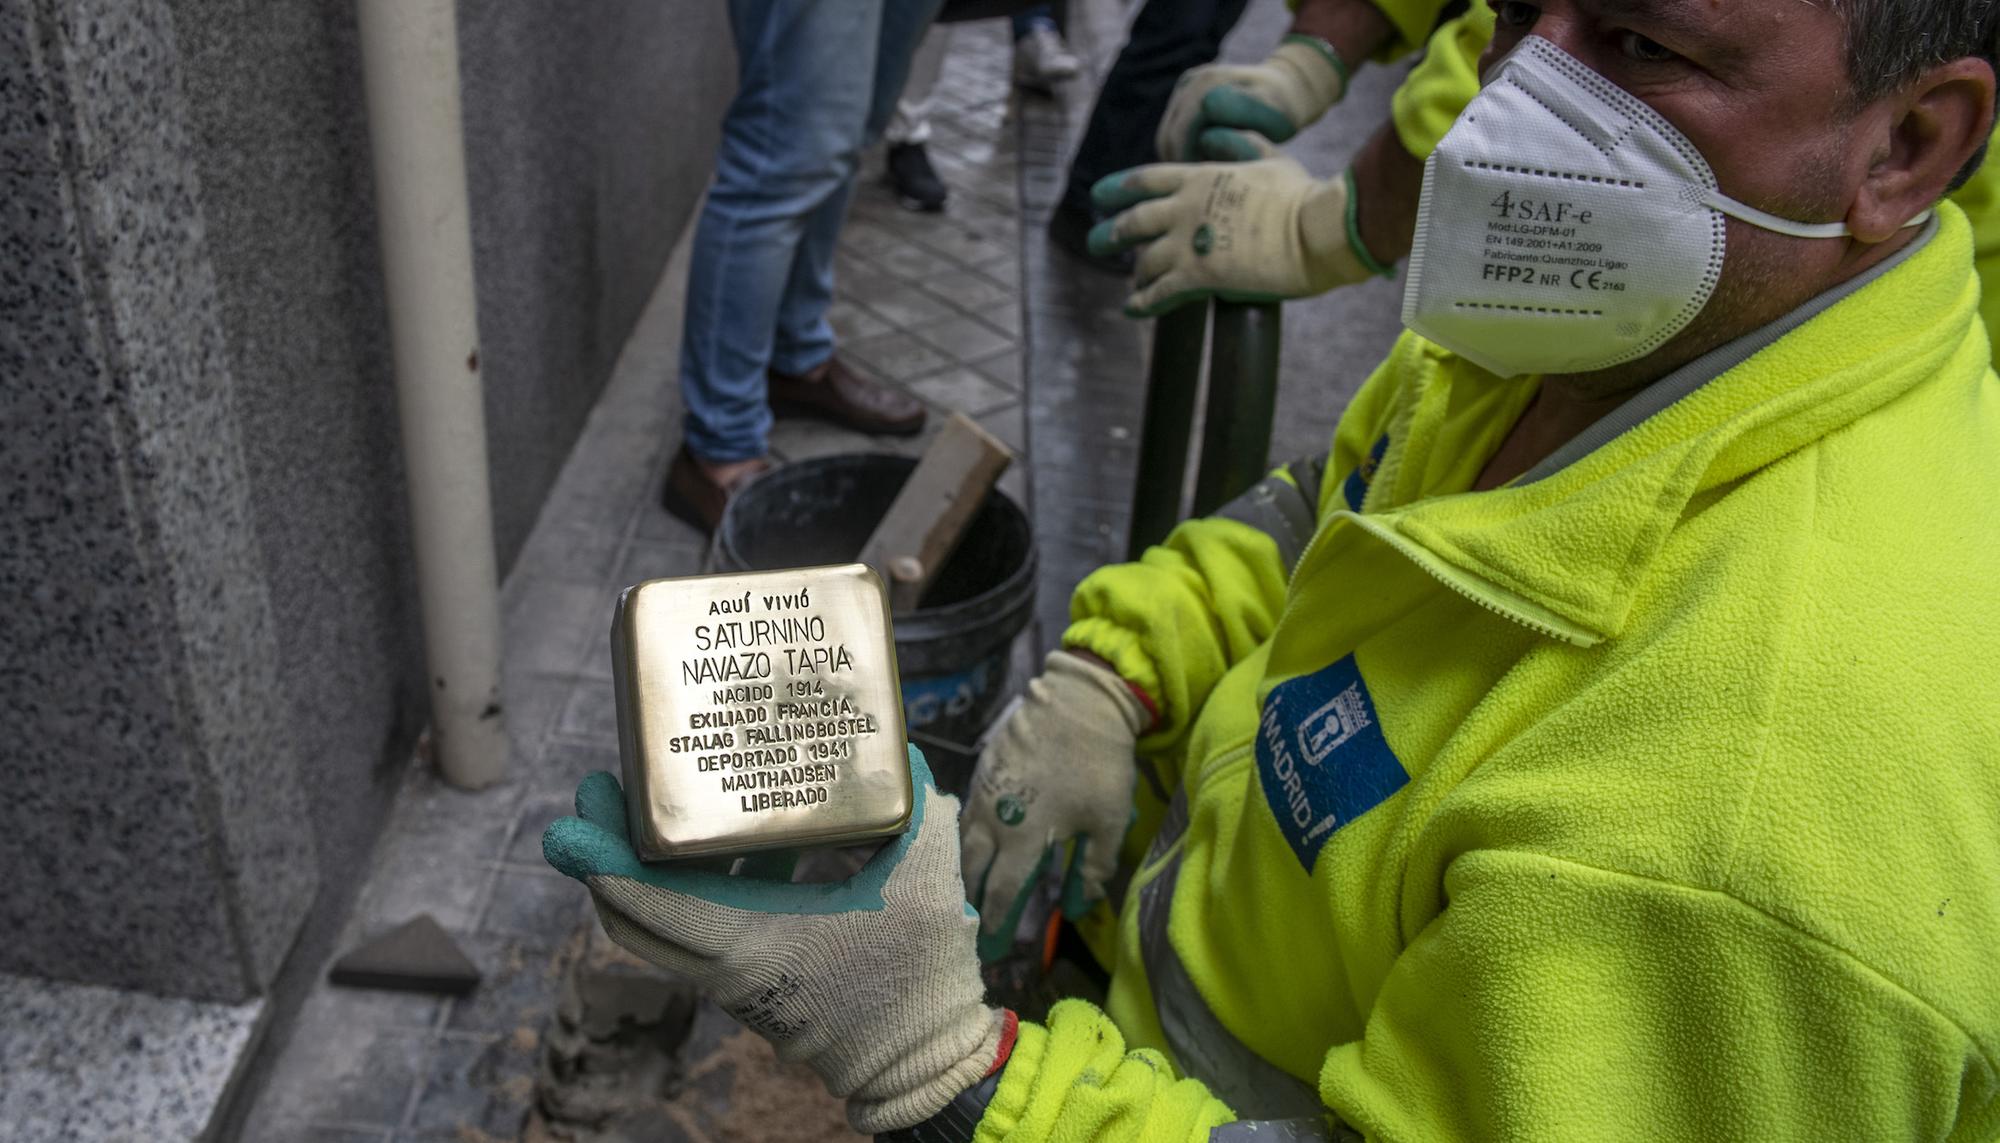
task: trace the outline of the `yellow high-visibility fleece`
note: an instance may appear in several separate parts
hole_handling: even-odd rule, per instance
[[[1483,492],[1467,490],[1535,389],[1534,377],[1503,380],[1412,334],[1403,337],[1339,421],[1311,542],[1289,577],[1269,535],[1220,516],[1186,523],[1137,562],[1100,569],[1076,590],[1066,643],[1102,655],[1156,700],[1162,721],[1140,746],[1186,787],[1166,937],[1201,999],[1226,1031],[1371,1140],[1992,1140],[2000,1136],[2000,379],[1990,370],[1967,220],[1947,203],[1932,239],[1902,262],[1740,363],[1550,476]],[[1197,1140],[1238,1113],[1172,1067],[1140,948],[1139,902],[1165,857],[1140,870],[1124,900],[1107,1012],[1065,1001],[1044,1027],[1026,1026],[977,1133],[980,1140]]]

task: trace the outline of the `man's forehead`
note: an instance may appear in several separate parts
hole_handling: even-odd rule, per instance
[[[1823,64],[1839,66],[1844,34],[1843,20],[1827,0],[1571,0],[1575,8],[1605,22],[1626,26],[1639,33],[1660,38],[1677,51],[1695,50],[1702,65],[1712,68],[1761,71],[1777,58],[1781,74],[1802,67],[1817,71]]]
[[[1809,0],[1577,0],[1578,6],[1606,17],[1685,27],[1691,30],[1733,31],[1751,35],[1773,23],[1836,23],[1839,18],[1831,4]]]

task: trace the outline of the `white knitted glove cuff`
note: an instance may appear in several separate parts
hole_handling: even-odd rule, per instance
[[[1135,740],[1149,729],[1154,719],[1154,714],[1125,680],[1113,671],[1091,660],[1065,650],[1049,652],[1045,660],[1044,674],[1063,681],[1057,685],[1068,691],[1072,684],[1087,686],[1089,690],[1104,696]]]
[[[931,1077],[915,1087],[876,1094],[872,1091],[852,1095],[846,1104],[849,1123],[858,1133],[873,1134],[909,1127],[930,1118],[962,1092],[976,1084],[988,1073],[998,1052],[1005,1019],[1004,1009],[985,1008],[975,1020],[941,1030],[938,1036],[912,1054],[907,1070],[910,1075]],[[968,1034],[977,1036],[969,1053],[961,1046]]]
[[[1288,39],[1279,46],[1266,61],[1266,65],[1287,74],[1292,80],[1279,98],[1289,106],[1280,107],[1299,129],[1303,129],[1326,113],[1343,96],[1345,81],[1321,48],[1295,39]]]

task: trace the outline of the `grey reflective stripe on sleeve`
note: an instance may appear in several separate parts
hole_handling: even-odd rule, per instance
[[[1159,1020],[1173,1058],[1183,1074],[1201,1080],[1239,1114],[1272,1119],[1307,1118],[1326,1114],[1314,1088],[1269,1063],[1232,1034],[1208,1007],[1172,947],[1168,935],[1168,921],[1183,854],[1175,846],[1187,826],[1188,812],[1184,787],[1177,791],[1147,858],[1149,868],[1164,858],[1166,863],[1141,890],[1138,917],[1141,955]]]
[[[969,1143],[974,1137],[979,1122],[997,1090],[1004,1067],[958,1095],[934,1116],[910,1127],[882,1133],[876,1136],[877,1143]]]
[[[1245,492],[1216,511],[1215,516],[1238,521],[1271,536],[1288,573],[1294,567],[1317,528],[1317,500],[1326,458],[1303,458],[1286,466],[1295,479],[1288,481],[1277,475],[1269,475]]]
[[[1326,1120],[1324,1116],[1316,1118],[1300,1118],[1277,1120],[1240,1120],[1210,1129],[1209,1143],[1342,1143],[1341,1138],[1330,1133]]]

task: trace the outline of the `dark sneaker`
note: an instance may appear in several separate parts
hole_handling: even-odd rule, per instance
[[[942,211],[948,196],[947,188],[938,176],[928,157],[924,144],[892,144],[888,147],[886,180],[905,209],[929,212]]]

